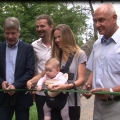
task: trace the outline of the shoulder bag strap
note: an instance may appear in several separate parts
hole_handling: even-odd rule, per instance
[[[74,52],[74,53],[69,55],[68,62],[67,60],[66,64],[64,68],[64,71],[62,72],[67,73],[69,72],[69,68],[71,64],[73,59],[76,52]],[[74,95],[75,103],[75,107],[77,107],[77,93],[75,91]],[[61,53],[60,59],[62,62],[62,55]],[[74,88],[76,91],[76,86],[74,84]]]

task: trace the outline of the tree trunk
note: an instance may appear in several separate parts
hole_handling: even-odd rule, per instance
[[[95,24],[93,20],[93,24],[94,34],[94,39],[97,40],[98,39],[97,30],[95,26]],[[94,10],[92,4],[91,0],[90,2],[89,0],[89,4],[91,11],[92,18],[93,18]]]

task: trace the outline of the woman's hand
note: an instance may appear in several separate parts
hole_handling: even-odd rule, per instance
[[[48,86],[50,85],[46,86],[49,88],[47,89],[54,90],[62,90],[67,89],[67,84],[58,84],[60,85],[56,85]]]
[[[47,85],[47,88],[51,90],[53,89],[53,85]]]

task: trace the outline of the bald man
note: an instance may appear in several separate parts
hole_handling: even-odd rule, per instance
[[[98,31],[101,36],[96,41],[93,46],[93,49],[90,56],[86,66],[91,72],[86,83],[84,87],[84,89],[92,89],[89,94],[85,94],[83,95],[87,98],[91,98],[90,97],[94,92],[99,91],[119,92],[120,92],[120,29],[118,25],[117,24],[117,17],[116,12],[113,5],[108,3],[104,3],[106,4],[102,4],[95,10],[93,18],[96,27]],[[104,94],[106,95],[100,94],[95,94],[94,109],[94,111],[93,120],[120,120],[120,97],[119,95],[113,96],[115,95],[110,95]]]

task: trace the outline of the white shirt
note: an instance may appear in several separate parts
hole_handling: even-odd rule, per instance
[[[49,48],[43,43],[41,38],[37,40],[32,43],[32,44],[34,50],[35,56],[35,69],[36,75],[42,72],[45,68],[45,64],[48,59],[51,58],[51,45]],[[36,94],[43,95],[45,94],[42,92],[36,92]]]

